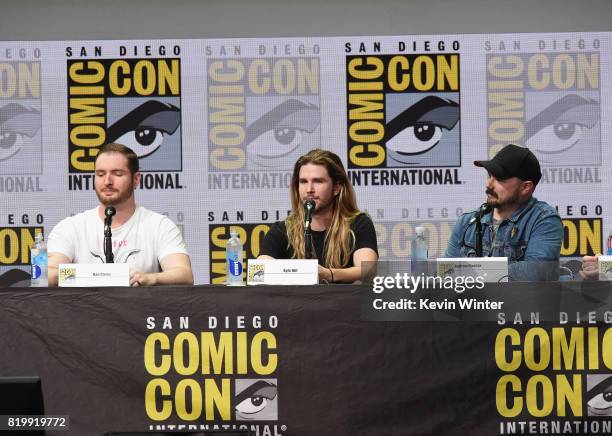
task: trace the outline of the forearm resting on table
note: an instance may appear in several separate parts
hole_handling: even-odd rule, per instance
[[[347,268],[330,268],[319,266],[319,277],[320,281],[324,281],[330,283],[352,283],[361,280],[361,266],[355,266]]]
[[[361,262],[375,262],[379,258],[375,251],[369,248],[363,248],[353,252],[353,262],[355,266],[344,268],[332,268],[332,269],[319,265],[319,280],[331,283],[351,283],[362,279],[362,273]],[[274,259],[274,257],[267,255],[260,255],[257,259]]]
[[[372,248],[363,248],[356,250],[353,254],[353,262],[354,266],[346,268],[333,268],[319,267],[319,274],[320,280],[324,280],[331,283],[352,283],[362,279],[362,262],[375,262],[379,259],[377,254]]]
[[[70,259],[66,256],[60,253],[49,253],[48,258],[48,287],[54,287],[58,285],[58,277],[59,265],[62,264],[71,263]]]
[[[168,285],[193,285],[193,274],[189,256],[181,253],[169,254],[160,261],[162,272],[148,273],[135,272],[131,274],[130,285],[143,286]]]

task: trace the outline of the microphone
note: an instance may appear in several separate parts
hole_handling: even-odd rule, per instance
[[[478,212],[481,218],[488,213],[492,211],[493,207],[488,203],[486,202],[482,204]]]
[[[312,199],[307,199],[304,204],[305,214],[305,228],[310,229],[310,225],[312,220],[312,213],[315,208],[316,204]]]
[[[312,220],[312,213],[316,205],[316,203],[311,199],[309,199],[304,202],[305,215],[304,230],[305,252],[305,259],[313,259],[312,246],[312,234],[310,225]]]
[[[476,222],[476,257],[483,257],[483,243],[482,239],[483,235],[481,220],[483,216],[490,212],[494,208],[487,203],[483,203],[470,221],[470,224]]]
[[[114,263],[114,255],[112,251],[112,235],[111,226],[113,217],[116,213],[116,209],[112,206],[106,206],[104,214],[105,214],[104,231],[104,252],[106,259],[106,263]]]
[[[110,226],[110,225],[112,222],[112,218],[116,213],[116,209],[112,206],[107,206],[105,209],[105,224]]]
[[[475,222],[476,220],[480,221],[484,215],[485,215],[492,211],[493,207],[487,203],[485,202],[479,208],[471,219],[469,223],[471,224]]]

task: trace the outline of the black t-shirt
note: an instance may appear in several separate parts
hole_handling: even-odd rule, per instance
[[[286,222],[282,221],[273,224],[263,240],[260,253],[262,255],[267,255],[277,259],[290,259],[293,255],[293,251],[289,244],[285,223]],[[355,236],[355,244],[350,256],[348,267],[354,266],[352,258],[354,251],[363,248],[371,248],[377,253],[377,243],[375,230],[372,222],[368,215],[364,214],[359,214],[351,224],[351,229]],[[312,230],[312,239],[319,264],[323,265],[325,257],[323,251],[326,231],[316,231]]]

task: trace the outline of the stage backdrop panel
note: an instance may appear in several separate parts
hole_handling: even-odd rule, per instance
[[[181,227],[191,255],[197,284],[224,282],[224,245],[232,225],[237,227],[249,257],[258,255],[262,237],[274,221],[284,219],[290,206],[289,187],[292,167],[297,157],[318,146],[333,151],[342,157],[358,196],[359,206],[370,213],[376,225],[382,259],[407,260],[415,226],[425,226],[431,257],[442,256],[456,217],[484,202],[485,171],[473,166],[473,160],[490,158],[507,142],[528,146],[542,162],[543,177],[535,195],[559,209],[566,230],[561,254],[566,260],[601,251],[612,221],[609,196],[611,140],[610,33],[559,33],[551,34],[411,35],[391,36],[223,39],[0,42],[0,191],[4,199],[0,208],[0,271],[4,285],[27,281],[29,250],[36,232],[48,234],[59,220],[98,204],[93,191],[93,162],[100,146],[111,141],[128,145],[138,153],[143,176],[137,191],[138,203],[167,215]]]

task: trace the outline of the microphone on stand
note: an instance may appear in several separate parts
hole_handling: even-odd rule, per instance
[[[490,212],[493,208],[492,206],[485,202],[480,207],[469,222],[470,224],[476,222],[476,253],[477,257],[482,257],[483,253],[482,240],[482,227],[481,220],[483,216]]]
[[[487,203],[483,203],[480,207],[474,214],[469,223],[471,224],[475,222],[477,220],[481,220],[483,216],[490,212],[493,208],[492,206]]]
[[[305,228],[310,228],[310,226],[312,219],[312,213],[316,205],[316,204],[313,200],[309,199],[304,203],[305,215]]]
[[[312,235],[311,228],[312,214],[315,208],[316,204],[313,199],[307,199],[304,204],[305,214],[304,229],[305,251],[305,255],[306,259],[312,259]]]
[[[104,252],[106,259],[106,263],[114,263],[114,256],[112,250],[112,233],[111,228],[113,216],[116,214],[116,209],[112,206],[107,206],[105,209],[104,232]]]

